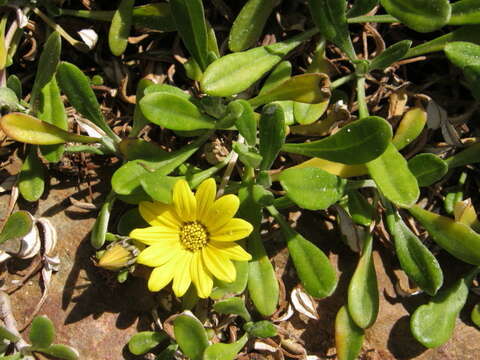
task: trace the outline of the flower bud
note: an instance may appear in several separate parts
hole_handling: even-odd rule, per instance
[[[139,250],[135,246],[131,245],[128,240],[121,240],[123,241],[116,242],[109,245],[98,261],[97,266],[98,266],[111,271],[118,271],[135,263]]]

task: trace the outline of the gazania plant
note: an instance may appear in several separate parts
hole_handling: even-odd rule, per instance
[[[64,160],[76,161],[80,179],[89,179],[94,169],[112,168],[108,175],[97,175],[107,185],[89,238],[96,271],[122,282],[137,281],[152,301],[150,328],[133,336],[127,345],[133,354],[165,359],[232,360],[241,352],[248,358],[262,357],[264,352],[276,353],[275,358],[291,357],[328,358],[334,352],[339,360],[368,357],[373,345],[365,341],[366,331],[375,331],[386,291],[377,276],[380,265],[400,279],[391,291],[410,313],[404,315],[417,347],[434,359],[436,349],[450,341],[455,330],[480,326],[480,226],[474,206],[478,205],[480,142],[475,122],[480,108],[480,8],[478,0],[250,0],[239,2],[190,0],[148,1],[81,1],[87,9],[76,9],[71,1],[0,0],[0,118],[3,164],[23,162],[11,188],[29,202],[38,202],[48,188],[49,170],[60,171]],[[24,344],[18,331],[0,332],[14,346],[0,346],[0,359],[24,359],[36,351],[66,359],[78,359],[78,354],[51,352],[60,346],[35,335],[43,329],[50,335],[52,325],[41,317],[33,328],[32,345]],[[327,347],[315,352],[292,331],[291,316],[310,317],[308,336],[324,325]],[[19,216],[11,218],[0,234],[2,257],[21,247]],[[73,16],[86,28],[78,32],[85,44],[68,35]],[[329,315],[320,319],[315,307],[330,296]],[[386,335],[381,329],[384,351],[391,351],[395,330]],[[32,48],[20,59],[23,34]],[[24,71],[38,52],[36,73]],[[310,233],[296,225],[309,218]],[[43,22],[52,29],[33,36]],[[390,259],[380,264],[376,252]],[[94,204],[81,204],[84,208],[97,210]],[[390,358],[414,357],[390,353]],[[100,37],[107,23],[108,36]],[[334,240],[325,242],[328,232]]]

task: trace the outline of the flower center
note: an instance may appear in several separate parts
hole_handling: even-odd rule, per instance
[[[194,251],[200,250],[202,248],[207,244],[208,240],[208,234],[205,226],[197,222],[191,222],[189,223],[185,223],[182,227],[180,233],[180,239],[183,245],[187,250]]]

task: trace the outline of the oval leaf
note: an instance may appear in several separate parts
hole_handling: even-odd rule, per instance
[[[364,333],[363,329],[357,326],[350,316],[346,307],[342,306],[338,312],[335,321],[335,343],[337,352],[338,360],[354,360],[358,358],[359,353],[360,353],[364,338]]]
[[[427,121],[427,112],[421,107],[416,107],[409,110],[403,117],[398,127],[392,140],[392,142],[399,151],[412,142],[420,135],[424,128]]]
[[[103,204],[91,232],[90,238],[90,242],[92,246],[96,249],[100,249],[104,245],[109,221],[110,219],[110,213],[113,206],[115,200],[114,193],[110,193],[109,195]]]
[[[270,169],[285,141],[285,118],[283,110],[278,104],[269,104],[263,108],[262,114],[260,119],[259,128],[259,136],[260,140],[259,147],[260,154],[263,158],[260,166],[260,170],[266,170]]]
[[[262,32],[267,20],[277,3],[277,0],[249,0],[242,8],[232,25],[229,36],[229,47],[232,52],[242,51],[255,45],[259,38]]]
[[[44,191],[45,185],[45,169],[37,154],[37,147],[31,147],[22,166],[18,182],[18,187],[21,194],[26,201],[33,202],[39,200]]]
[[[128,343],[128,347],[130,352],[135,355],[142,355],[146,353],[161,343],[167,340],[168,336],[163,332],[147,331],[143,331],[136,334],[131,337]]]
[[[114,13],[109,30],[108,39],[109,47],[113,55],[118,56],[124,53],[127,47],[128,43],[128,39],[132,23],[132,13],[135,0],[121,0],[117,10]]]
[[[328,100],[331,94],[330,89],[330,82],[329,77],[325,74],[313,73],[311,74],[304,74],[295,76],[290,78],[276,87],[256,97],[249,100],[250,105],[257,107],[264,104],[275,101],[285,101],[290,100],[303,103],[316,104]]]
[[[52,343],[54,339],[55,334],[55,330],[52,322],[45,316],[37,316],[32,322],[29,335],[29,339],[33,347],[40,348],[48,348]]]
[[[1,232],[0,233],[0,243],[7,241],[12,239],[21,238],[28,234],[31,231],[33,224],[32,218],[28,212],[24,211],[17,211],[10,215],[5,223]]]
[[[440,180],[448,171],[448,167],[447,163],[437,156],[433,154],[427,153],[423,153],[415,156],[408,161],[408,166],[413,175],[417,178],[418,184],[420,186],[428,186]]]
[[[451,336],[453,332],[457,318],[467,299],[469,286],[472,279],[472,272],[465,277],[460,279],[449,287],[440,291],[429,303],[421,306],[416,309],[411,318],[410,327],[413,335],[421,344],[429,348],[437,347],[445,343]],[[479,271],[475,268],[474,273]]]
[[[243,52],[235,53],[223,56],[216,60],[207,67],[201,80],[201,88],[206,94],[214,96],[230,96],[236,94],[245,90],[252,85],[277,64],[281,61],[283,57],[300,44],[303,40],[307,39],[314,34],[317,30],[310,30],[286,41],[263,47],[259,47]]]
[[[312,210],[323,210],[335,203],[343,196],[346,181],[321,169],[320,168],[299,168],[288,169],[282,172],[279,178],[283,188],[287,192],[287,196],[299,206],[305,209]]]
[[[81,359],[77,350],[69,346],[60,344],[54,344],[45,349],[41,349],[42,354],[43,353],[59,359],[68,360],[74,360]]]
[[[472,310],[471,317],[472,322],[478,327],[480,328],[480,303],[478,304],[476,304]]]
[[[400,41],[389,47],[379,55],[374,58],[371,62],[369,66],[369,71],[376,70],[383,70],[385,69],[397,61],[401,60],[406,54],[410,48],[412,43],[412,40],[404,40]]]
[[[435,242],[452,255],[465,262],[475,265],[480,265],[480,235],[473,231],[469,226],[446,217],[425,210],[416,205],[408,209],[411,214],[416,218],[429,233]]]
[[[214,119],[201,113],[199,109],[192,103],[184,98],[173,94],[165,93],[151,93],[143,97],[140,101],[140,108],[143,114],[149,121],[172,130],[188,131],[204,129],[213,129],[215,125]]]
[[[399,19],[405,25],[416,31],[424,33],[434,31],[444,26],[449,21],[451,14],[451,6],[448,0],[380,0],[381,4],[387,11],[391,15]]]
[[[420,192],[416,178],[411,172],[405,159],[398,151],[391,142],[385,151],[382,155],[366,164],[368,170],[378,187],[385,197],[400,207],[408,207],[414,204],[418,199]]]
[[[369,233],[365,239],[362,254],[360,258],[356,269],[351,279],[348,290],[348,308],[350,316],[359,327],[364,329],[370,327],[375,321],[377,317],[379,308],[379,296],[376,273],[372,257],[372,237]]]
[[[100,138],[96,138],[68,133],[68,132],[55,126],[29,115],[21,113],[11,113],[0,118],[0,125],[4,132],[10,137],[18,141],[30,144],[46,145],[61,144],[68,142],[94,143],[102,141]]]
[[[479,24],[480,20],[480,3],[476,0],[461,0],[455,2],[451,4],[452,11],[451,12],[451,17],[448,25],[460,25],[475,24]]]
[[[391,126],[383,119],[379,117],[371,116],[354,122],[342,128],[339,132],[324,139],[307,143],[297,144],[285,144],[282,148],[283,151],[295,153],[314,157],[318,157],[335,162],[338,162],[351,165],[365,163],[379,157],[386,149],[390,141],[392,134]]]
[[[194,317],[185,315],[180,315],[173,320],[175,338],[182,352],[192,360],[198,360],[202,359],[203,354],[208,345],[208,341],[207,334],[202,324]]]
[[[240,316],[246,321],[250,321],[251,317],[245,305],[245,301],[240,298],[236,297],[232,297],[221,301],[216,302],[213,306],[213,309],[217,312],[221,314],[231,314]]]
[[[240,339],[233,343],[227,344],[223,343],[219,343],[211,345],[206,349],[203,356],[203,360],[233,360],[247,342],[248,338],[247,334],[244,334]]]
[[[396,254],[400,262],[402,268],[408,276],[411,279],[423,290],[433,297],[443,283],[443,273],[439,264],[435,257],[413,232],[410,230],[390,204],[386,206],[386,222],[388,229],[394,240]]]

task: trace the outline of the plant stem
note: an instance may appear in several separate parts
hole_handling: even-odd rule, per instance
[[[341,77],[332,82],[330,86],[332,88],[330,89],[335,89],[356,78],[356,74],[355,73],[351,73],[351,74]]]
[[[102,21],[111,21],[112,17],[113,17],[114,11],[93,11],[85,10],[63,9],[59,9],[60,11],[60,15],[67,16],[72,16],[76,17]]]
[[[227,185],[234,168],[238,159],[238,153],[234,152],[228,164],[224,174],[222,178],[221,183],[217,192],[217,197],[219,197],[223,195],[226,185]],[[237,142],[240,143],[244,143],[245,139],[240,135],[239,134]]]
[[[369,116],[368,105],[367,107],[365,92],[365,83],[366,81],[364,76],[362,76],[357,78],[357,99],[359,111],[359,118],[361,119]]]
[[[64,39],[78,50],[82,52],[87,52],[89,51],[89,47],[84,43],[75,39],[68,34],[63,28],[51,19],[41,11],[37,8],[33,8],[32,11],[37,15],[48,25],[54,29],[54,30],[59,32],[59,33]]]

